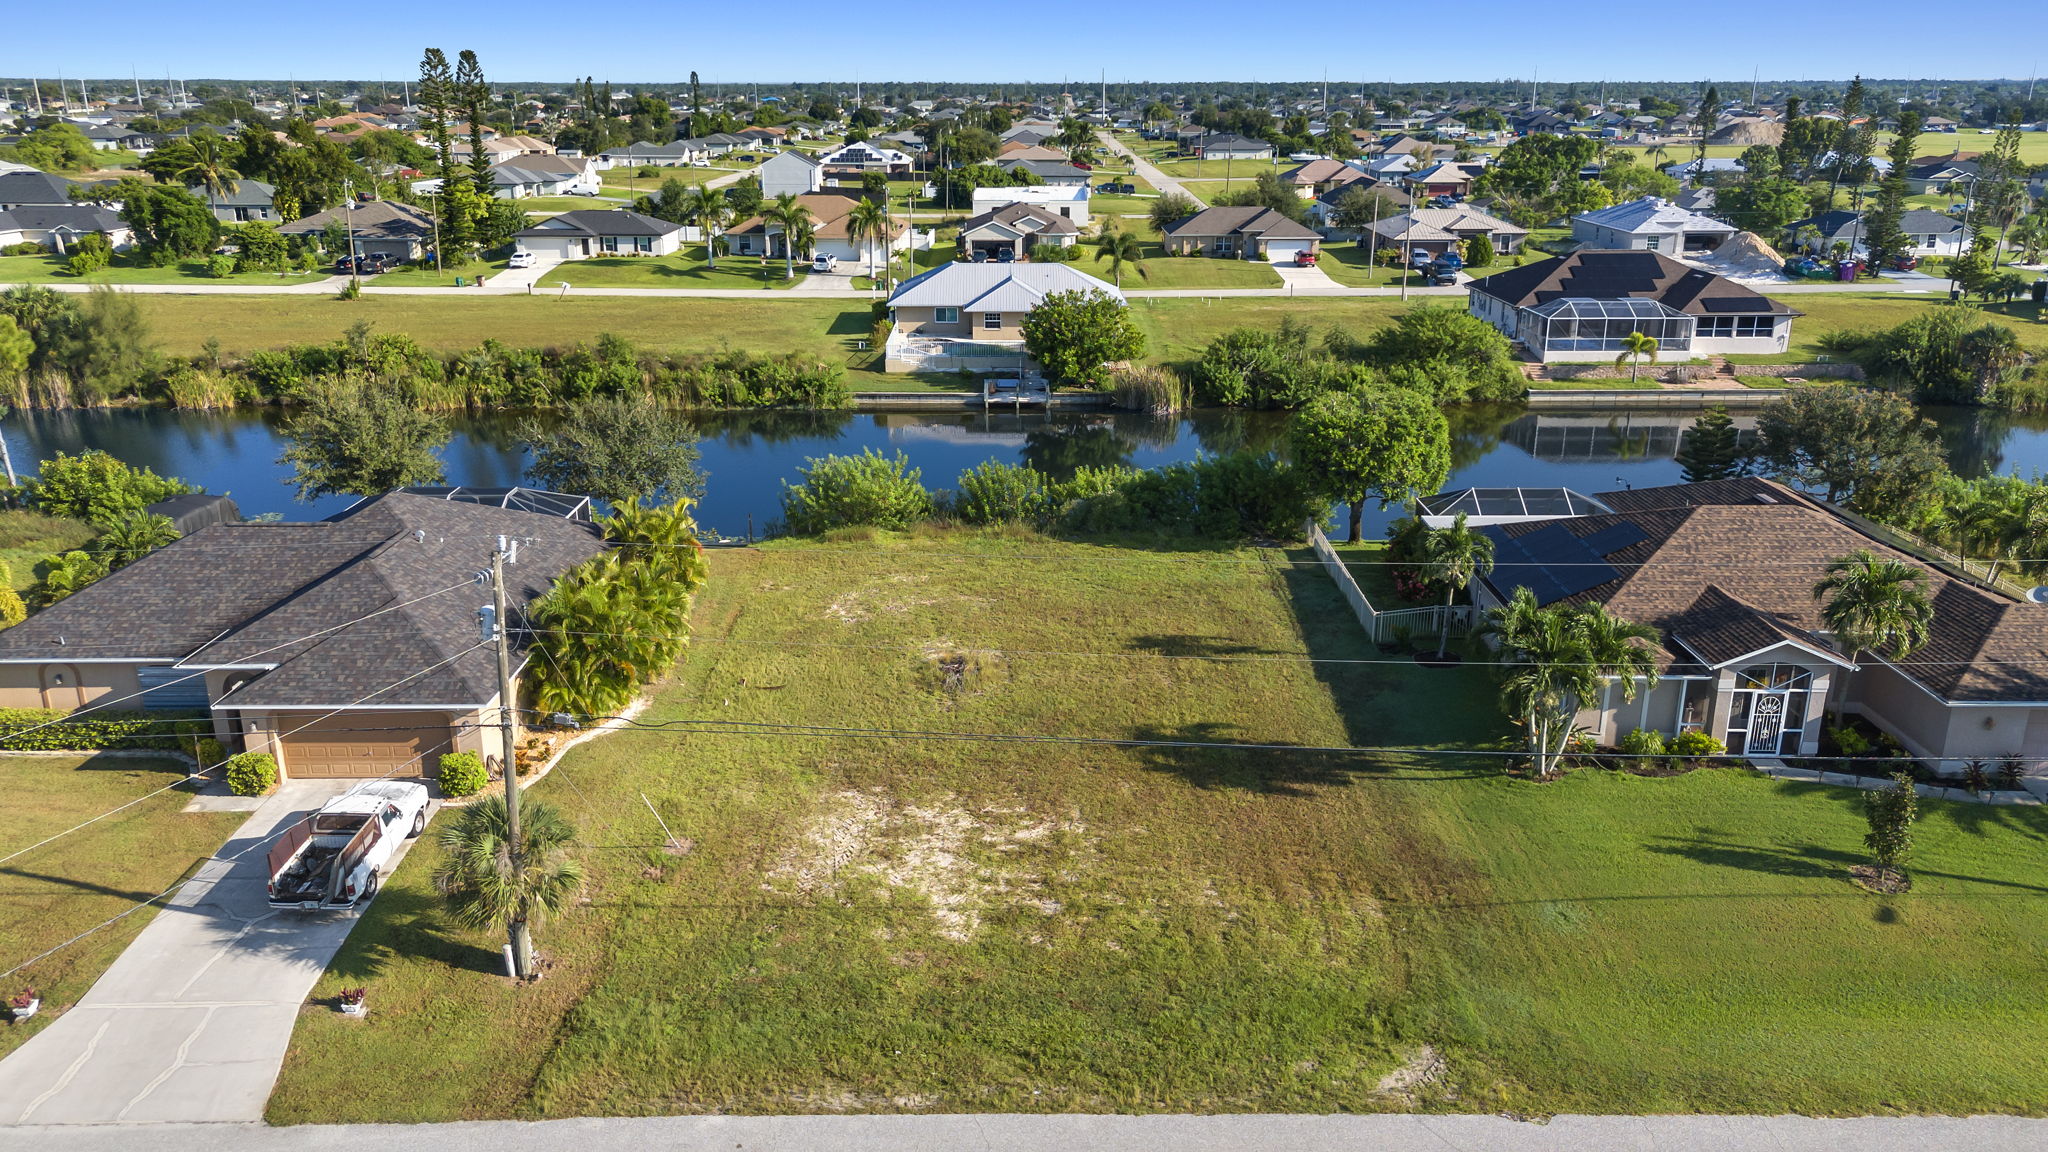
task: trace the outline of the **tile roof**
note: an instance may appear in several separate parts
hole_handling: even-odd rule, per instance
[[[1567,298],[1610,300],[1629,298],[1651,299],[1689,315],[1751,314],[1798,315],[1791,307],[1720,276],[1691,267],[1654,251],[1583,250],[1471,281],[1468,288],[1522,308]]]
[[[1732,234],[1737,230],[1734,226],[1687,210],[1659,197],[1644,197],[1633,201],[1582,214],[1574,219],[1626,233],[1665,234],[1684,232],[1712,232]]]
[[[489,542],[500,532],[522,540],[517,562],[507,567],[511,602],[522,605],[544,593],[556,576],[602,550],[596,530],[579,520],[395,492],[362,504],[340,519],[314,524],[224,524],[205,528],[143,558],[0,634],[0,662],[127,658],[193,665],[277,665],[224,699],[232,706],[329,707],[351,704],[474,706],[489,702],[496,694],[495,658],[477,643],[478,591],[464,586],[488,557]]]

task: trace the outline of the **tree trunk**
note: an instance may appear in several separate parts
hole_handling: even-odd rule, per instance
[[[533,975],[532,950],[530,924],[523,916],[513,919],[508,926],[508,941],[512,949],[515,978],[522,980],[530,979]]]
[[[1350,501],[1349,529],[1348,542],[1354,544],[1361,542],[1362,536],[1362,518],[1364,500]]]
[[[1451,615],[1451,611],[1457,590],[1454,585],[1447,593],[1445,606],[1447,611],[1443,614],[1440,635],[1440,643],[1437,657],[1440,662],[1446,656]]]
[[[715,270],[715,236],[707,225],[703,229],[707,250],[707,270]]]

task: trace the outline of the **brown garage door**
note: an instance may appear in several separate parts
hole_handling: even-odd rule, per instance
[[[324,717],[319,713],[279,714],[274,718],[284,751],[283,773],[292,778],[353,778],[416,777],[438,770],[438,755],[450,750],[450,729],[446,714],[422,712],[347,712]]]

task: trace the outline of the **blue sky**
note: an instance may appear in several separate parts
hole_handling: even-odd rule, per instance
[[[19,0],[0,39],[0,75],[205,77],[398,79],[414,72],[421,47],[475,48],[494,80],[553,81],[589,74],[619,83],[684,80],[694,66],[708,82],[906,79],[1091,82],[1106,68],[1110,80],[1319,79],[1327,66],[1332,86],[1455,79],[1643,79],[1747,80],[1755,68],[1766,78],[2029,76],[2048,56],[2048,18],[2039,0],[1970,0],[1947,21],[1940,6],[1898,0],[1731,9],[1699,4],[1648,5],[1607,0],[1561,6],[1470,0],[1455,5],[1454,34],[1444,35],[1430,5],[1318,5],[1298,36],[1286,9],[1211,0],[981,7],[878,4],[856,8],[813,0],[784,0],[771,8],[614,2],[583,6],[515,0],[486,5],[274,4],[179,17],[159,3],[107,0],[90,6],[91,35],[79,35],[81,8],[48,0]],[[1404,24],[1415,29],[1413,50],[1397,48]],[[1201,35],[1175,34],[1173,27],[1202,27]]]

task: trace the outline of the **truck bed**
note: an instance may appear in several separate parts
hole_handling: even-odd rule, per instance
[[[327,898],[335,859],[345,847],[345,843],[324,844],[316,841],[307,844],[285,871],[274,879],[272,899],[274,903],[294,904],[323,901]]]

